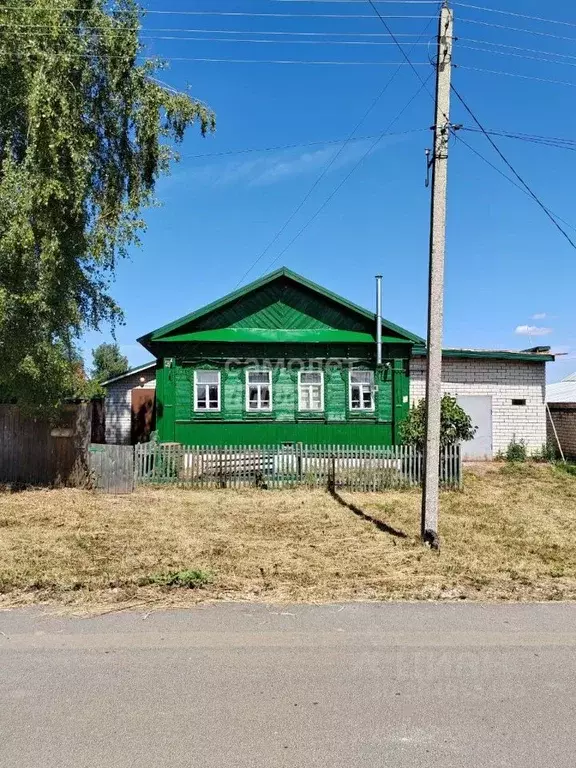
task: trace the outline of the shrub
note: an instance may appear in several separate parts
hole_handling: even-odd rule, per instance
[[[140,586],[151,585],[156,585],[168,587],[174,587],[197,588],[201,587],[212,582],[212,575],[208,572],[200,570],[183,570],[151,575],[140,580]]]
[[[557,453],[556,449],[554,445],[550,443],[544,443],[539,451],[536,451],[533,453],[531,458],[535,461],[540,462],[550,463],[554,462],[557,458]]]
[[[527,448],[525,440],[516,441],[514,437],[509,444],[506,453],[506,460],[509,462],[525,462],[527,458]]]
[[[476,433],[477,427],[472,425],[472,420],[458,404],[456,398],[447,394],[442,397],[441,406],[441,447],[471,440]],[[401,426],[401,433],[403,441],[407,444],[423,448],[425,440],[425,400],[421,400],[411,409],[407,418]]]

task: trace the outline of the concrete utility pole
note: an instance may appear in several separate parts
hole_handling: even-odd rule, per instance
[[[427,356],[426,412],[425,466],[422,502],[421,536],[424,542],[435,549],[439,548],[438,524],[441,398],[443,323],[444,266],[446,233],[446,216],[448,149],[450,134],[450,99],[453,38],[453,13],[445,0],[440,13],[437,54],[436,103],[434,130],[434,148],[431,162],[432,174],[428,327]]]

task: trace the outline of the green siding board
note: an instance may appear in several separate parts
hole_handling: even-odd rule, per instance
[[[158,342],[158,358],[174,357],[185,363],[195,363],[200,360],[209,365],[234,360],[269,360],[274,362],[278,360],[288,361],[293,360],[360,360],[375,367],[376,359],[375,344],[329,343],[292,343],[288,341],[265,344],[249,343],[188,343]],[[383,359],[409,358],[410,348],[402,345],[383,344]]]
[[[231,341],[238,337],[250,341],[249,332],[258,340],[269,341],[306,341],[307,334],[313,340],[322,340],[323,333],[327,341],[338,341],[338,333],[342,334],[342,341],[373,341],[375,332],[374,323],[331,301],[321,298],[306,289],[278,282],[266,286],[245,297],[242,301],[216,311],[173,330],[163,338],[181,341],[198,340]],[[279,338],[274,332],[281,334]]]
[[[300,358],[301,366],[272,366],[272,412],[259,414],[247,413],[245,407],[246,371],[271,366],[226,364],[218,361],[196,361],[192,364],[176,359],[173,366],[161,365],[158,372],[158,429],[161,442],[175,441],[191,445],[212,444],[216,445],[296,442],[326,444],[390,444],[398,439],[397,421],[402,417],[402,397],[408,390],[407,359],[388,360],[388,364],[377,370],[370,360],[356,360],[343,367],[328,363],[321,365],[324,375],[324,411],[320,413],[305,413],[298,410],[298,369],[318,369],[318,364],[313,365]],[[218,369],[221,374],[221,410],[217,412],[194,412],[194,370]],[[375,370],[375,411],[351,412],[349,408],[349,373],[351,369]],[[400,398],[400,411],[395,400],[395,386]]]
[[[318,344],[349,343],[375,344],[374,334],[348,330],[326,329],[273,329],[251,328],[226,328],[206,331],[192,331],[167,337],[166,341],[174,343],[195,343],[199,342],[264,343],[283,342],[288,338],[289,342]],[[398,343],[393,337],[384,337],[383,342]],[[405,342],[408,346],[411,342]],[[165,340],[161,338],[158,342]]]
[[[186,445],[273,445],[287,442],[314,445],[392,445],[392,429],[390,424],[361,423],[291,423],[283,422],[261,423],[214,423],[205,422],[192,425],[176,423],[176,441]]]

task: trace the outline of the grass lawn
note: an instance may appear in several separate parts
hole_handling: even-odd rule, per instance
[[[225,599],[276,602],[411,599],[529,600],[576,599],[576,476],[550,465],[496,465],[475,466],[466,472],[464,492],[443,493],[441,505],[441,553],[426,550],[418,543],[420,492],[403,491],[374,494],[345,494],[341,497],[358,508],[356,513],[323,491],[234,491],[142,490],[130,496],[107,496],[81,490],[36,490],[0,493],[0,607],[46,601],[89,609],[146,604],[188,604],[201,600]],[[379,521],[404,534],[405,538],[386,531]],[[359,517],[359,510],[374,520]]]

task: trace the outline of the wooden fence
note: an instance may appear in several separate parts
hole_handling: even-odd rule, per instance
[[[16,405],[0,405],[0,483],[11,484],[65,485],[83,485],[87,479],[87,451],[90,438],[90,425],[91,407],[89,403],[65,405],[58,418],[51,422],[25,416]]]
[[[380,491],[386,489],[418,486],[423,482],[423,453],[411,446],[310,446],[298,444],[290,446],[206,446],[198,447],[169,444],[146,443],[135,446],[135,484],[173,484],[197,488],[239,488],[249,486],[265,488],[281,488],[301,486],[338,488],[360,491]],[[451,488],[462,488],[462,467],[460,446],[449,446],[443,450],[440,463],[441,486]]]
[[[134,447],[127,445],[113,445],[92,444],[89,450],[88,459],[90,474],[90,487],[106,493],[119,494],[131,493],[134,489],[135,474],[134,469]]]

